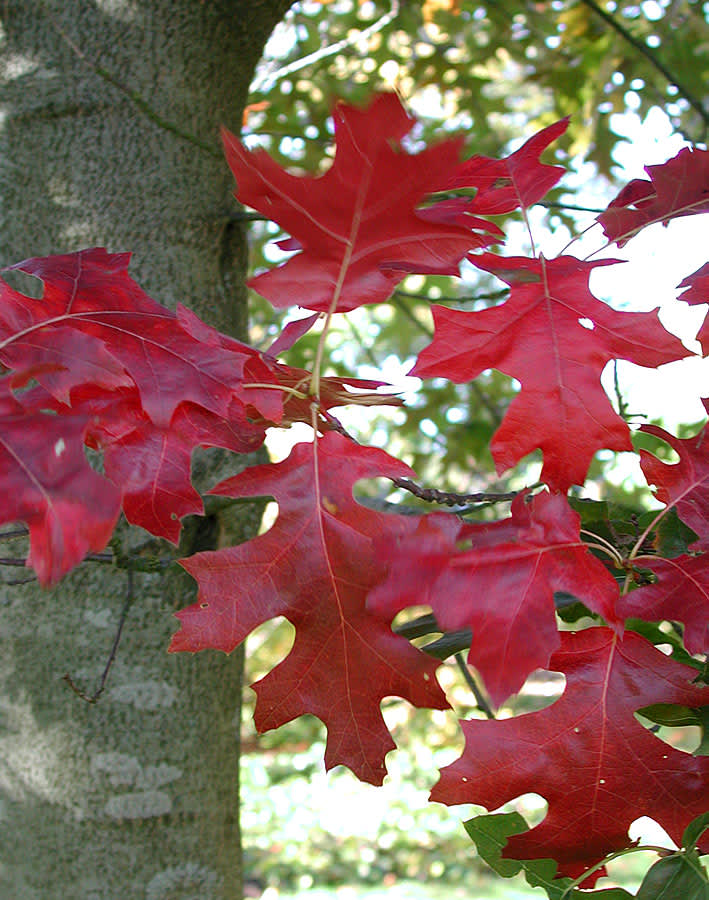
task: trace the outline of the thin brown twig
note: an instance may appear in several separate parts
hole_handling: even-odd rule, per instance
[[[98,687],[94,693],[90,695],[77,686],[69,673],[64,674],[63,679],[77,696],[89,704],[96,704],[105,689],[110,671],[116,658],[118,649],[127,615],[134,600],[133,572],[128,569],[126,597],[121,611],[117,628],[107,661],[104,668]]]
[[[463,658],[461,653],[456,653],[454,657],[457,665],[467,684],[475,697],[478,707],[485,715],[489,719],[496,719],[495,714],[483,694],[468,666]]]
[[[444,491],[432,488],[425,488],[406,478],[391,478],[390,481],[397,487],[407,491],[423,501],[450,506],[463,506],[473,503],[490,503],[511,501],[523,491],[514,491],[501,493],[495,492],[460,493]],[[345,428],[334,415],[325,410],[319,410],[319,413],[328,424],[330,428],[358,445],[359,443]]]
[[[26,537],[29,533],[28,529],[23,527],[19,527],[8,531],[0,532],[0,540],[7,540],[22,537]]]
[[[473,503],[489,503],[510,501],[516,498],[521,491],[501,492],[489,492],[459,493],[421,487],[409,479],[403,478],[391,478],[393,485],[408,491],[418,498],[427,502],[436,503],[449,506],[461,506]]]

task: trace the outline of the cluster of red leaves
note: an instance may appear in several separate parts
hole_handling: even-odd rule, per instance
[[[52,584],[88,553],[106,545],[119,512],[158,536],[177,541],[180,518],[203,509],[189,474],[192,449],[210,444],[242,453],[261,445],[266,427],[304,420],[317,426],[312,443],[298,444],[285,462],[252,467],[214,487],[212,493],[238,498],[270,495],[278,504],[278,519],[269,531],[239,546],[198,554],[182,563],[199,584],[198,602],[181,612],[170,650],[233,649],[261,622],[282,615],[295,625],[295,643],[288,657],[256,685],[256,725],[263,731],[310,712],[327,725],[326,766],[343,764],[372,784],[383,781],[385,755],[394,745],[379,711],[382,698],[395,694],[422,708],[448,705],[435,679],[436,663],[390,629],[394,617],[407,606],[429,605],[444,631],[472,630],[469,661],[482,676],[493,703],[500,705],[539,667],[566,674],[564,696],[543,711],[502,721],[465,722],[466,747],[460,759],[443,771],[432,797],[448,804],[475,802],[494,808],[530,790],[550,802],[543,824],[512,839],[506,853],[518,859],[554,856],[561,875],[577,875],[628,843],[627,827],[639,814],[652,815],[676,841],[692,818],[709,808],[709,760],[675,751],[638,724],[633,713],[652,704],[709,705],[709,688],[693,684],[697,670],[670,658],[624,625],[628,618],[682,622],[689,653],[708,650],[709,434],[679,441],[657,427],[644,430],[668,442],[681,458],[671,466],[643,453],[643,471],[667,510],[673,510],[697,536],[686,553],[672,559],[631,553],[624,568],[654,572],[656,582],[621,594],[612,570],[591,553],[565,492],[583,481],[597,449],[631,450],[629,429],[604,394],[599,378],[607,361],[621,357],[650,368],[688,355],[683,345],[663,329],[655,313],[618,312],[591,295],[588,276],[597,265],[571,257],[506,257],[484,249],[501,242],[502,232],[487,216],[523,209],[540,200],[564,173],[538,157],[567,128],[564,121],[551,125],[502,161],[476,156],[460,163],[461,142],[448,140],[415,155],[400,144],[413,124],[394,95],[380,95],[364,110],[338,104],[334,112],[336,151],[332,166],[320,177],[289,175],[262,150],[250,151],[228,132],[223,141],[240,200],[279,223],[291,236],[281,245],[295,254],[285,263],[251,281],[277,308],[297,304],[317,314],[290,326],[265,355],[214,330],[183,307],[171,313],[146,296],[127,274],[127,257],[96,250],[22,263],[14,267],[43,279],[44,296],[36,301],[4,285],[0,298],[0,361],[8,370],[0,399],[0,456],[7,499],[2,521],[26,521],[31,533],[30,561],[43,584]],[[491,445],[500,473],[534,450],[543,451],[545,492],[519,495],[506,519],[479,525],[445,514],[405,517],[368,510],[354,499],[353,487],[360,478],[413,476],[407,466],[378,449],[360,446],[342,435],[329,411],[334,405],[397,401],[373,392],[379,382],[348,382],[294,369],[275,359],[320,317],[383,301],[407,273],[455,274],[464,258],[510,285],[509,297],[497,306],[471,313],[434,306],[435,337],[415,362],[414,374],[464,382],[493,367],[522,383]],[[707,210],[707,151],[685,151],[627,186],[599,218],[607,236],[620,246],[647,224]],[[603,625],[575,633],[559,630],[553,598],[557,591],[572,593]],[[709,303],[706,265],[681,283],[688,303]],[[103,452],[105,477],[86,464],[82,444]]]

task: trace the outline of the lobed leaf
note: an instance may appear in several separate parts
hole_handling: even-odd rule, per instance
[[[496,307],[470,312],[434,306],[435,335],[432,343],[422,351],[411,373],[423,378],[444,377],[461,384],[475,378],[490,367],[519,380],[522,386],[490,444],[498,473],[510,468],[532,451],[540,448],[545,456],[541,478],[554,490],[564,492],[573,484],[583,484],[593,455],[598,449],[631,450],[628,426],[614,410],[599,381],[606,362],[619,357],[644,366],[655,366],[690,355],[678,339],[664,331],[655,312],[623,312],[614,310],[591,295],[588,282],[591,273],[597,266],[613,264],[614,259],[588,263],[566,256],[551,260],[481,254],[472,258],[477,266],[496,275],[512,287],[509,299]]]
[[[395,94],[380,94],[363,111],[340,102],[333,111],[336,147],[333,165],[321,176],[299,176],[286,172],[263,150],[250,151],[228,130],[222,133],[227,161],[237,181],[237,199],[275,221],[292,236],[284,248],[299,251],[283,265],[252,278],[249,284],[278,308],[298,305],[312,310],[345,312],[366,304],[386,301],[397,283],[408,273],[457,275],[458,265],[470,249],[488,244],[493,239],[458,225],[435,221],[417,211],[419,204],[458,167],[461,141],[448,140],[413,156],[401,150],[400,140],[414,125]]]
[[[199,583],[198,603],[177,613],[182,628],[173,636],[170,651],[196,651],[211,647],[230,653],[257,625],[282,614],[295,626],[295,643],[288,657],[254,686],[257,696],[255,719],[259,731],[273,729],[306,712],[318,716],[328,728],[325,766],[346,765],[361,779],[379,785],[385,776],[384,755],[395,746],[380,712],[381,699],[394,694],[418,706],[446,708],[448,704],[434,677],[438,665],[393,632],[388,623],[366,610],[365,599],[373,584],[384,575],[384,566],[372,557],[373,540],[386,535],[391,541],[411,527],[407,517],[381,514],[355,503],[351,488],[361,477],[410,476],[410,469],[378,449],[360,447],[336,433],[328,433],[312,444],[298,444],[284,462],[251,468],[217,486],[212,492],[232,497],[273,496],[279,505],[279,516],[270,531],[237,547],[197,554],[181,563]]]
[[[562,632],[560,649],[551,657],[550,668],[566,675],[566,687],[561,697],[549,707],[534,713],[496,721],[471,720],[461,724],[467,741],[461,758],[443,770],[430,798],[447,804],[478,803],[492,810],[526,792],[537,792],[548,801],[548,811],[542,823],[527,832],[511,836],[502,856],[512,859],[536,859],[551,856],[559,863],[559,875],[575,878],[610,854],[629,845],[628,827],[637,818],[646,814],[659,823],[679,846],[685,828],[709,806],[709,760],[674,749],[649,732],[634,717],[637,710],[656,703],[672,703],[692,707],[709,704],[709,689],[691,683],[696,671],[669,658],[638,635],[628,631],[622,640],[607,628],[593,628],[575,633]]]

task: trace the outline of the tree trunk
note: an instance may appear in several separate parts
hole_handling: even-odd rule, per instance
[[[242,897],[238,807],[241,664],[240,654],[167,655],[166,646],[177,624],[171,613],[194,601],[193,582],[185,575],[133,575],[86,562],[53,591],[40,591],[32,585],[0,586],[0,896],[19,900],[115,900],[120,897],[151,900],[238,900]],[[245,246],[242,231],[231,222],[233,181],[219,150],[218,125],[238,130],[250,80],[267,36],[290,4],[290,0],[5,0],[0,7],[0,264],[97,245],[134,252],[131,274],[156,300],[172,306],[180,300],[218,328],[243,336],[245,325]],[[190,520],[180,553],[218,544],[229,534],[246,537],[259,518],[254,510],[238,521]],[[94,705],[82,701],[62,679],[66,672],[89,694],[98,686],[126,600],[133,593],[118,654],[102,697]],[[125,540],[134,545],[148,536],[125,528]],[[215,468],[214,456],[202,468]]]

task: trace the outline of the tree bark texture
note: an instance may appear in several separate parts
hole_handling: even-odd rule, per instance
[[[238,808],[238,725],[242,690],[240,656],[212,653],[167,655],[166,646],[177,624],[171,613],[194,602],[194,584],[185,574],[145,575],[85,563],[51,592],[30,585],[0,585],[0,896],[19,900],[138,900],[240,900],[242,893]],[[232,177],[220,154],[218,125],[238,131],[251,77],[265,42],[292,0],[3,0],[0,17],[0,264],[97,245],[134,252],[130,274],[157,300],[171,307],[181,301],[217,328],[243,337],[246,321],[244,275],[246,252],[243,233],[233,222]],[[260,512],[246,506],[243,518],[190,520],[178,555],[251,534]],[[87,704],[61,678],[67,672],[89,695],[98,686],[128,593],[133,597],[118,654],[100,702]],[[226,475],[223,457],[205,456],[201,463],[205,480]],[[124,527],[123,540],[137,546],[149,535]],[[24,571],[2,569],[4,582]],[[5,541],[2,556],[19,552]]]

